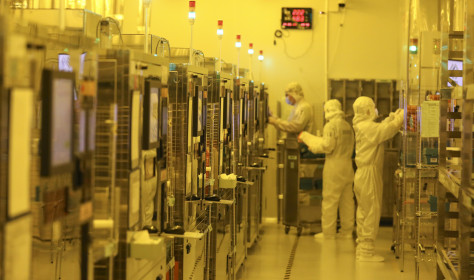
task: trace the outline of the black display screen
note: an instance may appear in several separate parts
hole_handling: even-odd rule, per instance
[[[284,29],[304,29],[302,30],[312,29],[312,8],[298,8],[282,7],[281,24],[281,28]]]

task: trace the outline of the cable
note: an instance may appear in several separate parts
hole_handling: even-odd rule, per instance
[[[161,45],[165,44],[166,43],[168,50],[168,58],[170,58],[170,53],[171,53],[169,41],[166,38],[160,37],[160,39],[155,48],[155,54],[157,54],[158,50],[158,46]]]
[[[290,34],[288,30],[286,35],[282,30],[277,29],[274,34],[275,38],[281,39],[283,42],[285,55],[289,58],[295,60],[303,57],[310,51],[314,41],[314,32],[315,31],[311,30],[311,41],[308,47],[302,54],[297,56],[293,56],[288,53],[286,42],[284,38],[289,38],[290,36]],[[274,39],[274,45],[276,45],[276,39]]]
[[[122,46],[123,46],[124,43],[123,42],[122,34],[121,31],[120,26],[117,20],[111,17],[107,17],[106,19],[111,20],[116,26],[118,30]]]
[[[334,61],[336,57],[336,55],[340,45],[341,33],[342,28],[344,25],[346,13],[346,9],[344,9],[342,13],[340,23],[337,31],[336,38],[335,46],[332,48],[331,49],[333,50],[333,54],[330,58],[328,55],[328,71],[330,66],[334,65]],[[329,39],[328,42],[329,44]]]
[[[121,42],[121,46],[123,46],[124,45],[121,30],[119,24],[117,20],[111,17],[106,17],[98,22],[96,29],[96,39],[99,38],[99,32],[98,32],[100,24],[105,21],[109,22],[113,22],[117,29],[120,37]]]

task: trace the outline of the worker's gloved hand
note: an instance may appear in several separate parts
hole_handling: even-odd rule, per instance
[[[397,114],[395,112],[391,112],[389,115],[389,121],[390,121],[394,120]]]
[[[403,125],[404,117],[404,111],[403,109],[399,109],[395,112],[394,116],[394,120],[393,120],[397,126],[401,127]]]
[[[271,124],[277,123],[276,122],[277,119],[275,117],[271,116],[268,118],[268,122]]]

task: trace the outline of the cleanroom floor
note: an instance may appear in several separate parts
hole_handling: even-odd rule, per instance
[[[305,231],[297,239],[296,229],[292,228],[287,236],[284,232],[284,226],[275,224],[264,224],[260,239],[249,249],[247,259],[238,272],[238,280],[272,280],[277,279],[290,280],[331,280],[335,279],[380,280],[402,280],[415,279],[413,254],[411,252],[405,259],[404,273],[400,271],[400,265],[390,248],[392,244],[392,227],[381,227],[376,244],[376,253],[385,257],[385,263],[361,263],[355,261],[355,240],[315,240],[309,232]],[[435,259],[420,263],[420,279],[436,279],[436,266]]]

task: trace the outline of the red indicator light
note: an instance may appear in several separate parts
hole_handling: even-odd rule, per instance
[[[223,26],[223,20],[218,20],[218,26]]]
[[[240,41],[241,39],[241,35],[237,35],[236,38],[236,39]]]
[[[253,43],[250,43],[249,46],[250,49],[254,48],[253,47]]]
[[[263,50],[260,50],[259,54],[260,52],[260,55],[263,55]]]
[[[189,1],[189,7],[190,7],[194,8],[195,6],[195,1]]]

